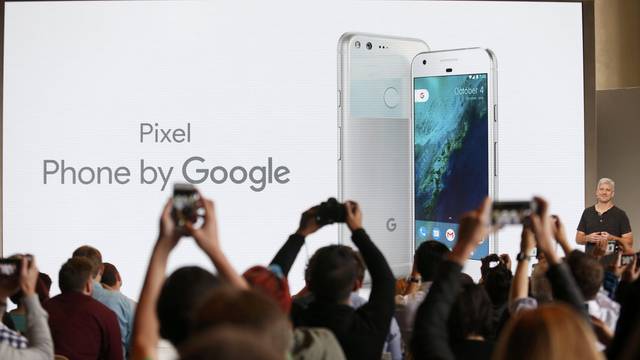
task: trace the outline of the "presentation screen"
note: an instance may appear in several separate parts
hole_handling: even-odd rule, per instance
[[[433,51],[477,47],[490,49],[496,58],[496,195],[502,200],[526,200],[537,194],[548,198],[572,237],[584,205],[584,134],[582,8],[580,3],[425,1],[97,1],[5,2],[3,101],[3,255],[34,253],[40,268],[54,279],[53,294],[58,293],[57,273],[76,247],[87,243],[101,250],[105,262],[114,263],[123,277],[123,293],[137,300],[158,231],[159,216],[176,183],[192,183],[215,202],[221,246],[239,273],[256,264],[268,264],[287,237],[297,229],[302,211],[338,195],[338,154],[337,108],[342,99],[337,95],[338,43],[343,33],[354,32],[418,39]],[[288,277],[293,293],[304,286],[304,267],[315,249],[338,241],[339,224],[333,224],[308,237]],[[213,270],[213,266],[191,238],[183,238],[171,255],[168,271],[193,263]],[[501,232],[493,245],[498,252],[515,256],[519,247],[519,228],[513,226]],[[379,245],[386,253],[395,248],[409,249],[410,238]],[[477,278],[479,263],[472,260],[467,270]],[[363,208],[363,218],[376,210]]]

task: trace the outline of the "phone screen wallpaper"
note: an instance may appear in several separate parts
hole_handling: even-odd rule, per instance
[[[488,194],[489,187],[488,150],[487,74],[466,74],[458,75],[423,77],[414,79],[414,122],[415,217],[416,247],[426,240],[436,240],[452,248],[458,236],[458,220],[464,212],[474,209]],[[488,254],[489,245],[486,240],[472,254],[472,259],[479,259]]]

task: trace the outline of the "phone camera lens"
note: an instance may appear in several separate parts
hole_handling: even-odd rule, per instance
[[[367,42],[366,47],[368,50],[371,50],[373,46],[371,42]]]
[[[360,41],[357,41],[355,43],[354,42],[355,48],[360,48],[361,46],[361,45]]]
[[[426,62],[428,61],[424,60],[422,61],[423,65],[426,65],[428,63]]]

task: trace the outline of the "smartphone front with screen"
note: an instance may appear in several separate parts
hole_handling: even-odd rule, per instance
[[[452,248],[458,237],[458,221],[462,214],[477,207],[487,195],[495,198],[497,191],[497,88],[496,84],[497,66],[494,54],[487,49],[474,48],[466,49],[430,52],[420,54],[414,59],[412,67],[413,93],[412,135],[413,139],[413,192],[414,242],[416,249],[423,241],[436,240]],[[478,260],[491,252],[490,244],[495,246],[495,241],[486,238],[472,254],[471,258]]]

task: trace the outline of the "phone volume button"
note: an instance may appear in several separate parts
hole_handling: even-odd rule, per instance
[[[337,158],[340,162],[341,158],[342,142],[342,133],[341,128],[342,127],[338,126],[337,131],[337,148],[338,150],[337,154]]]
[[[498,118],[497,111],[497,104],[494,104],[493,107],[493,114],[494,122],[497,122],[497,116]]]
[[[340,109],[342,108],[342,97],[341,90],[337,90],[337,108]]]

